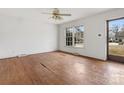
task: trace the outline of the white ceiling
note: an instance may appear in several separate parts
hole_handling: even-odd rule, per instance
[[[41,13],[44,12],[52,12],[53,9],[47,8],[0,8],[0,15],[14,16],[19,17],[27,18],[37,20],[41,20],[41,21],[50,23],[59,24],[66,22],[67,22],[78,19],[89,16],[99,13],[104,12],[112,9],[110,8],[59,8],[61,13],[69,13],[73,15],[69,17],[62,17],[65,19],[60,21],[55,21],[51,19],[49,19],[50,17],[50,15],[46,15]]]

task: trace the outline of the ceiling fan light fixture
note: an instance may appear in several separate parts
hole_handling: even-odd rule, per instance
[[[51,18],[55,20],[63,20],[63,17],[57,15],[53,15]]]
[[[52,12],[53,13],[48,13],[44,12],[43,14],[46,14],[53,15],[49,18],[56,20],[63,20],[63,16],[71,16],[71,14],[64,14],[59,12],[61,11],[57,8],[54,8]]]

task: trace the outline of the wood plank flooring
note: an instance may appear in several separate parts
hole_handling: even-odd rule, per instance
[[[122,63],[111,62],[105,61],[101,61],[93,59],[82,57],[76,56],[69,54],[61,52],[49,52],[51,53],[46,53],[36,54],[28,56],[17,58],[13,58],[0,60],[0,84],[7,84],[18,85],[18,84],[25,85],[23,84],[29,85],[33,84],[38,85],[36,84],[47,85],[66,85],[85,84],[124,84],[124,64]]]

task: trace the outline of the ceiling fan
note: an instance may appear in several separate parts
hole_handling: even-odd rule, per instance
[[[71,16],[71,14],[64,14],[59,12],[61,11],[57,8],[54,8],[52,12],[50,13],[43,12],[45,13],[42,14],[47,14],[51,15],[50,19],[51,18],[55,20],[62,20],[64,18],[61,16]]]

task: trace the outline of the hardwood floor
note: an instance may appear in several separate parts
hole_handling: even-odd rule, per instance
[[[47,85],[48,84],[65,84],[63,85],[68,84],[124,84],[124,64],[120,63],[104,61],[101,61],[93,59],[82,57],[76,56],[69,54],[61,52],[52,52],[50,53],[35,54],[33,55],[17,58],[13,58],[0,60],[0,84],[43,84]]]

